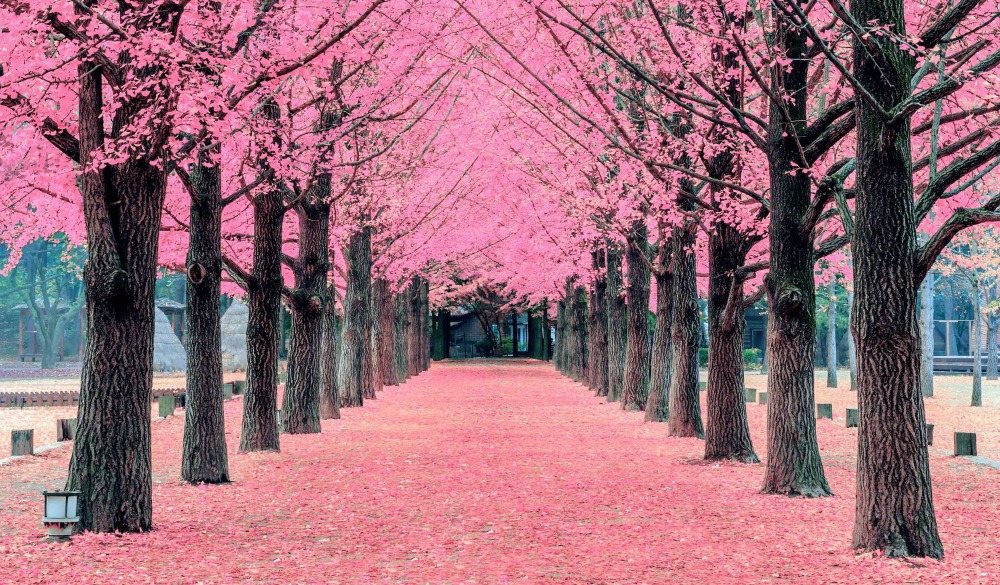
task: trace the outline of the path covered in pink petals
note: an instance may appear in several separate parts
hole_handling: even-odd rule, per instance
[[[935,496],[943,540],[950,545],[945,561],[904,561],[857,553],[850,548],[853,503],[855,431],[829,421],[820,427],[820,443],[835,497],[810,501],[759,494],[762,466],[703,463],[701,440],[666,437],[666,424],[642,423],[642,413],[627,413],[538,361],[443,362],[402,386],[388,389],[363,409],[344,409],[342,420],[324,420],[322,435],[281,435],[281,453],[236,454],[242,400],[228,401],[226,411],[233,484],[195,487],[179,481],[182,415],[153,423],[154,531],[146,534],[76,536],[70,544],[50,544],[42,540],[40,490],[62,486],[70,449],[59,449],[0,468],[0,580],[10,583],[715,583],[995,583],[1000,577],[1000,557],[996,548],[1000,472],[943,456],[932,457]],[[754,444],[765,445],[765,406],[748,405]]]

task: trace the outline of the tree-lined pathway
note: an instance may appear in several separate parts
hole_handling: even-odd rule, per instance
[[[0,469],[0,574],[6,582],[304,583],[523,583],[994,582],[997,578],[997,471],[934,456],[935,493],[941,512],[941,529],[955,551],[942,562],[888,563],[848,548],[853,507],[855,431],[824,420],[819,437],[835,498],[813,500],[760,495],[762,466],[702,463],[702,441],[666,437],[666,425],[642,423],[642,413],[628,413],[556,373],[548,363],[509,361],[443,362],[400,387],[387,389],[363,409],[345,409],[341,420],[323,421],[323,435],[282,435],[282,453],[236,454],[242,399],[226,402],[227,438],[232,453],[232,485],[192,486],[178,481],[183,417],[177,416],[153,424],[154,532],[121,536],[85,534],[68,545],[41,543],[40,489],[60,487],[70,450],[63,449]],[[756,443],[764,445],[765,406],[749,405],[750,427]]]

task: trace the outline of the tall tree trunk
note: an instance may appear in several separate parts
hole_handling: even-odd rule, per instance
[[[394,302],[395,352],[396,383],[401,384],[407,380],[409,376],[408,355],[409,325],[410,313],[407,289],[403,289],[395,295]]]
[[[596,396],[606,396],[607,390],[608,357],[607,348],[607,319],[606,306],[607,286],[606,275],[602,272],[605,264],[605,249],[601,248],[593,253],[593,259],[594,267],[597,272],[589,295],[588,342],[588,361],[587,368],[590,388],[594,390]]]
[[[1000,327],[1000,321],[991,309],[986,318],[987,328],[987,380],[996,380],[998,377],[998,357],[997,353],[998,335],[998,327]]]
[[[422,372],[422,345],[423,341],[421,329],[423,324],[421,313],[423,307],[421,300],[421,285],[419,276],[413,276],[408,291],[410,306],[410,313],[408,343],[408,366],[410,375],[415,376]]]
[[[450,332],[451,313],[446,309],[442,308],[435,313],[435,334],[433,338],[433,352],[432,359],[437,361],[449,358]],[[515,356],[517,347],[517,339],[515,339]]]
[[[973,366],[972,370],[973,380],[973,389],[972,393],[971,406],[976,407],[982,406],[982,321],[983,317],[982,304],[982,291],[978,277],[974,277],[972,284],[973,300],[973,333],[972,337],[973,349]]]
[[[776,46],[790,62],[789,66],[774,64],[771,68],[772,85],[789,98],[784,104],[771,102],[768,130],[768,148],[771,193],[770,270],[765,280],[769,307],[768,342],[769,360],[768,453],[763,492],[813,497],[833,495],[825,477],[816,434],[814,387],[814,369],[816,334],[816,312],[814,270],[814,248],[815,230],[805,228],[812,198],[809,177],[800,170],[798,139],[805,130],[809,60],[806,55],[806,32],[792,25],[782,16],[776,16]],[[786,115],[793,121],[786,124]]]
[[[321,419],[340,419],[340,399],[337,378],[337,362],[340,349],[338,339],[338,319],[336,309],[336,286],[331,282],[328,286],[328,301],[323,313],[321,364],[322,386],[319,405]]]
[[[934,393],[934,297],[935,291],[933,274],[927,274],[921,288],[920,320],[921,326],[921,390],[924,397],[932,397]]]
[[[616,249],[609,248],[607,252],[607,295],[606,310],[608,318],[607,330],[608,342],[608,387],[607,398],[608,402],[616,402],[621,400],[626,358],[627,334],[627,310],[623,290],[622,263],[622,252]]]
[[[745,263],[741,234],[732,226],[718,222],[709,236],[709,286],[708,313],[709,347],[707,397],[707,422],[705,436],[705,460],[732,460],[747,463],[758,463],[759,459],[754,450],[748,427],[745,396],[743,361],[743,335],[745,326],[743,280],[736,276]]]
[[[185,347],[187,355],[185,421],[182,452],[181,475],[185,481],[195,483],[224,483],[229,481],[222,383],[220,304],[222,260],[221,245],[221,167],[208,160],[209,154],[205,151],[189,175],[195,191],[191,194],[189,229],[189,247],[186,260],[186,281],[187,313],[185,321]]]
[[[346,257],[348,269],[347,286],[344,304],[345,319],[344,323],[338,374],[338,383],[341,393],[341,407],[363,407],[364,395],[366,361],[370,359],[371,311],[370,293],[371,289],[371,228],[364,227],[351,235],[347,246]]]
[[[849,320],[849,332],[847,337],[848,345],[848,358],[849,364],[850,386],[850,391],[856,391],[857,387],[857,350],[853,334],[850,333],[853,329],[853,311],[854,297],[853,288],[848,288],[847,292],[847,296]]]
[[[910,124],[908,118],[889,127],[881,113],[864,99],[856,99],[857,138],[857,187],[853,250],[855,281],[854,331],[858,352],[858,394],[859,416],[856,514],[853,543],[856,548],[884,550],[888,556],[943,556],[934,513],[926,436],[926,422],[920,384],[920,339],[916,307],[915,251],[917,243],[914,211]],[[852,0],[851,13],[861,24],[876,21],[891,28],[888,35],[871,37],[877,56],[867,42],[854,40],[853,64],[856,78],[886,111],[891,111],[909,96],[915,58],[894,40],[906,37],[903,0]]]
[[[827,373],[827,388],[838,388],[838,372],[836,322],[836,280],[832,280],[828,286],[827,327],[826,351]]]
[[[154,302],[159,232],[166,182],[162,153],[156,149],[143,157],[94,171],[92,155],[104,146],[104,110],[101,67],[86,58],[79,65],[79,155],[80,181],[89,255],[82,274],[86,293],[87,332],[82,371],[78,423],[66,488],[80,492],[80,520],[76,529],[98,532],[138,532],[152,529],[150,413],[154,327]],[[132,104],[126,104],[115,115],[115,126],[128,122],[135,113]],[[157,143],[161,130],[156,129],[149,142]]]
[[[582,286],[577,286],[573,288],[572,307],[572,330],[571,334],[572,346],[571,358],[572,362],[572,377],[579,382],[585,383],[589,375],[587,371],[588,357],[587,302],[586,289]]]
[[[560,299],[557,303],[556,332],[554,358],[554,364],[557,370],[563,374],[567,373],[565,356],[567,325],[567,315],[566,302]]]
[[[291,335],[288,359],[288,375],[281,411],[283,431],[292,434],[321,433],[319,401],[322,383],[320,369],[324,310],[327,304],[327,275],[329,268],[329,221],[330,207],[323,195],[314,201],[304,201],[296,207],[299,227],[298,242],[298,257],[294,263],[295,285],[289,304],[292,315]],[[329,191],[329,177],[315,181],[314,188]]]
[[[429,328],[430,310],[431,310],[429,297],[430,293],[430,281],[422,277],[420,281],[421,325],[420,335],[421,343],[421,371],[426,371],[430,369],[431,355],[431,341],[429,333],[430,327]]]
[[[649,331],[650,269],[644,256],[648,247],[648,234],[644,221],[640,221],[633,225],[627,255],[627,307],[626,358],[622,389],[622,409],[630,411],[641,411],[645,409],[648,391],[650,365],[649,360]]]
[[[656,272],[657,299],[656,306],[656,324],[653,337],[651,363],[650,387],[645,410],[645,420],[652,422],[664,422],[668,421],[670,389],[672,374],[672,349],[671,330],[673,315],[674,292],[673,287],[673,275],[669,267],[664,267]]]
[[[378,349],[375,356],[378,364],[379,376],[383,385],[388,386],[395,386],[399,384],[396,366],[396,328],[394,323],[395,311],[395,298],[391,290],[389,282],[381,278],[375,282],[374,290],[376,317],[380,322],[379,336],[377,337]]]
[[[281,259],[282,255],[282,229],[285,211],[281,191],[273,190],[261,194],[253,200],[254,228],[253,267],[247,290],[248,313],[247,336],[247,382],[242,423],[240,452],[279,451],[278,423],[276,419],[280,333],[280,312],[283,283]]]
[[[704,430],[701,417],[698,355],[701,331],[697,289],[695,255],[690,253],[696,238],[694,223],[675,230],[672,240],[672,255],[671,263],[674,281],[673,323],[671,329],[673,345],[673,362],[670,386],[668,431],[671,436],[704,438]]]

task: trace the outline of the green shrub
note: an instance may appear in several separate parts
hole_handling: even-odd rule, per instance
[[[699,367],[708,367],[708,348],[703,347],[699,349],[698,357]]]
[[[758,348],[748,348],[743,350],[743,359],[744,367],[751,368],[759,367],[761,363],[761,350]]]

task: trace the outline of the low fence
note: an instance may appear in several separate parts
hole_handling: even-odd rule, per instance
[[[0,393],[0,408],[50,407],[63,406],[75,406],[79,404],[80,398],[80,391],[61,391],[39,392],[27,391],[23,392],[12,392]],[[185,390],[181,388],[165,389],[153,389],[151,402],[165,395],[179,396],[184,394]]]

